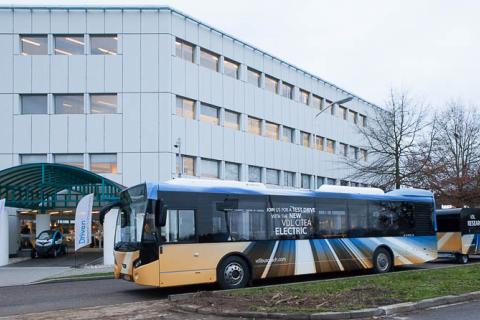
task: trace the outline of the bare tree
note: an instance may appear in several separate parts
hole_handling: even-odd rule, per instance
[[[424,160],[428,163],[420,171],[418,182],[424,187],[434,191],[438,202],[458,207],[469,206],[475,206],[479,204],[480,184],[480,115],[474,107],[467,107],[460,101],[453,101],[448,103],[446,109],[436,115],[436,133],[431,142],[434,147],[429,158]]]
[[[373,115],[369,116],[368,126],[359,128],[359,133],[365,143],[364,147],[368,153],[368,161],[357,159],[346,158],[345,161],[347,166],[353,169],[353,173],[348,177],[368,181],[373,185],[386,189],[399,188],[403,185],[411,185],[411,180],[416,174],[420,168],[414,159],[418,157],[418,151],[417,140],[428,124],[426,108],[420,103],[411,98],[407,91],[396,92],[392,89],[383,107],[376,110]],[[412,162],[416,164],[412,168]]]

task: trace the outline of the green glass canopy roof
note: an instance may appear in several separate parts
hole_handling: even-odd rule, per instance
[[[79,200],[86,194],[94,193],[94,207],[98,208],[112,201],[118,200],[119,192],[125,187],[97,174],[80,168],[62,164],[44,163],[35,163],[33,164],[26,164],[10,168],[0,171],[0,199],[6,198],[6,206],[30,209],[36,209],[42,212],[48,209],[59,208],[75,208]]]

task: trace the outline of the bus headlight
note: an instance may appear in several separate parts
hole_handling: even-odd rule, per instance
[[[139,259],[137,259],[134,263],[134,268],[138,268],[141,264],[141,260]]]

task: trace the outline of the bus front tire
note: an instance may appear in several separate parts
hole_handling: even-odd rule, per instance
[[[469,255],[467,254],[456,254],[455,256],[457,263],[462,264],[467,264],[469,261]]]
[[[391,255],[389,251],[387,249],[380,247],[375,252],[373,258],[373,269],[375,273],[385,273],[389,272],[392,268],[393,264],[393,260]]]
[[[230,256],[223,260],[219,266],[217,272],[217,277],[219,286],[223,289],[233,289],[242,288],[246,286],[250,280],[250,271],[247,262],[242,258],[238,256]]]

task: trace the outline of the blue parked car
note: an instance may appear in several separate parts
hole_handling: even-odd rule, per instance
[[[60,231],[56,230],[42,231],[36,239],[34,249],[32,252],[32,257],[57,257],[66,254],[66,247],[63,240],[63,235]]]

